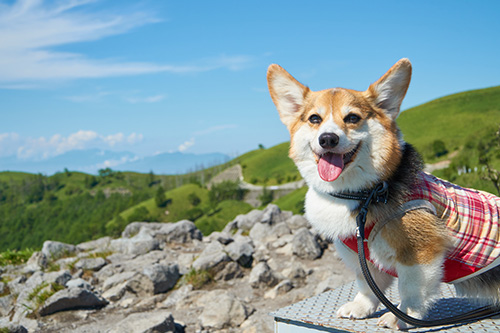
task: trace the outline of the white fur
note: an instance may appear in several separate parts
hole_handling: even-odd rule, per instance
[[[288,126],[292,122],[296,115],[295,114],[303,103],[303,87],[291,80],[287,77],[283,75],[276,75],[271,83],[275,91],[278,98],[276,102],[276,106],[280,114],[280,117],[283,123]]]

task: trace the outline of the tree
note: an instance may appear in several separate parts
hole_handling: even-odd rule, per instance
[[[161,208],[166,206],[168,201],[165,195],[165,191],[163,187],[161,185],[157,190],[155,196],[155,202],[157,207]]]
[[[491,182],[497,191],[498,195],[500,195],[500,172],[492,167],[491,164],[492,159],[499,157],[500,143],[500,126],[499,129],[495,134],[495,135],[485,142],[480,142],[477,147],[479,152],[479,163],[485,167],[485,172],[482,177],[482,178]]]
[[[242,189],[237,182],[226,180],[228,181],[223,181],[217,184],[213,185],[209,193],[209,199],[213,206],[220,202],[224,200],[243,200],[245,193],[246,195],[246,190]]]
[[[196,193],[193,192],[188,195],[188,201],[192,204],[190,205],[196,206],[200,204],[201,203],[201,199],[199,197]]]
[[[269,190],[265,187],[263,187],[263,189],[262,193],[259,197],[260,202],[261,200],[261,205],[264,206],[265,206],[272,202],[272,201],[274,197],[274,192],[271,190]]]

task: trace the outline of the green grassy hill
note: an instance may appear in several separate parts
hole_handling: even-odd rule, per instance
[[[433,160],[433,143],[438,140],[443,141],[446,147],[450,152],[460,149],[469,141],[473,141],[492,130],[497,130],[500,122],[500,86],[489,88],[464,92],[443,97],[407,110],[401,113],[397,121],[404,135],[404,139],[413,145],[429,160]]]
[[[249,183],[263,185],[273,185],[290,182],[301,179],[300,175],[292,160],[288,157],[289,143],[286,142],[267,149],[254,150],[239,157],[235,160],[242,165],[244,180]]]

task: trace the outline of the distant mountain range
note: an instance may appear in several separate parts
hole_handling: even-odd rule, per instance
[[[172,153],[163,153],[151,156],[140,157],[133,153],[124,151],[122,152],[94,149],[87,150],[75,150],[50,158],[42,160],[30,160],[17,158],[16,156],[0,157],[0,171],[20,171],[34,173],[40,173],[48,175],[63,171],[65,168],[71,171],[78,171],[95,174],[101,169],[108,167],[114,170],[121,171],[132,171],[144,173],[152,171],[157,174],[181,174],[205,168],[226,162],[230,159],[227,155],[221,153],[199,154],[192,154],[176,152]]]

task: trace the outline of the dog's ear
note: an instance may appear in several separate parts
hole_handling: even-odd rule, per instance
[[[368,92],[371,98],[373,98],[376,105],[381,108],[387,111],[387,112],[392,119],[396,119],[400,111],[400,107],[408,88],[410,82],[412,69],[410,61],[405,58],[400,60],[390,68],[388,72],[383,75],[378,81],[370,85]]]
[[[309,88],[303,85],[290,75],[288,72],[278,65],[273,64],[268,67],[267,76],[268,86],[271,97],[279,112],[281,121],[288,127],[293,123],[302,107],[306,96],[309,91]]]

